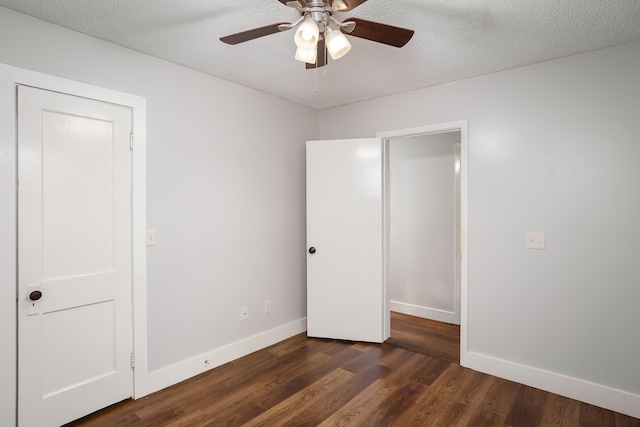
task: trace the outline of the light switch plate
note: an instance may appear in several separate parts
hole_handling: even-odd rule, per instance
[[[545,250],[546,246],[546,233],[542,232],[526,232],[526,243],[525,247],[528,249],[532,249]]]
[[[155,246],[156,244],[156,231],[153,229],[151,229],[146,231],[146,246]]]

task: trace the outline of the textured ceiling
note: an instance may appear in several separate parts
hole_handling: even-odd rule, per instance
[[[182,0],[0,0],[0,5],[133,49],[314,108],[321,109],[498,71],[640,39],[640,0],[369,0],[352,11],[334,14],[340,22],[349,17],[356,17],[416,30],[413,39],[401,49],[357,38],[350,37],[353,48],[345,57],[318,70],[306,70],[303,64],[293,59],[295,48],[292,31],[275,34],[233,46],[218,41],[219,37],[278,22],[293,22],[299,13],[275,0]]]

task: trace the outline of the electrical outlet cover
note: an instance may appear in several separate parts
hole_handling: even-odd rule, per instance
[[[526,243],[525,247],[528,249],[532,249],[545,250],[546,246],[546,234],[543,232],[526,232]]]

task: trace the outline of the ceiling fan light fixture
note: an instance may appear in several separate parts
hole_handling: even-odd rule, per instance
[[[340,59],[351,50],[351,44],[345,35],[351,36],[395,47],[403,47],[414,36],[414,31],[382,23],[355,18],[340,22],[333,17],[335,12],[343,12],[352,10],[368,0],[279,0],[279,2],[297,10],[298,18],[293,22],[282,22],[255,28],[219,38],[222,42],[233,45],[245,42],[280,32],[294,29],[294,41],[297,48],[294,59],[307,63],[305,69],[316,69],[327,65],[329,56],[334,60]]]
[[[344,10],[348,8],[348,6],[345,0],[333,0],[332,5],[332,10],[335,11],[340,11]]]
[[[317,57],[317,47],[310,49],[305,49],[298,47],[295,54],[295,59],[299,61],[304,62],[311,64],[315,64]]]
[[[314,20],[310,19],[305,19],[300,25],[296,31],[294,38],[295,43],[297,47],[303,49],[310,50],[316,47],[319,39],[319,29],[317,24]]]
[[[326,41],[326,46],[332,59],[336,60],[339,59],[345,55],[350,51],[351,47],[350,43],[344,35],[340,30],[333,30],[328,27],[325,35]]]

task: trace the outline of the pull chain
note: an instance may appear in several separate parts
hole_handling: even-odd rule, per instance
[[[323,74],[324,74],[324,78],[327,78],[328,76],[329,61],[328,61],[326,49],[325,50],[325,68]]]
[[[324,66],[323,77],[327,79],[328,75],[329,62],[328,60],[326,46],[322,53],[324,61]],[[318,94],[318,77],[319,73],[318,69],[320,68],[319,65],[319,58],[320,57],[316,56],[315,79],[315,88],[314,92]]]

